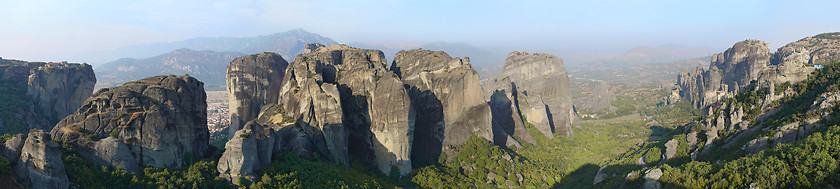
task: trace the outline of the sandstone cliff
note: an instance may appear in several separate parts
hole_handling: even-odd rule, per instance
[[[204,92],[203,83],[189,76],[158,76],[130,82],[115,88],[102,89],[85,101],[84,105],[73,114],[60,121],[51,132],[53,138],[70,142],[78,151],[81,157],[101,164],[119,167],[135,173],[142,172],[143,167],[178,168],[189,162],[205,156],[208,148],[209,133],[206,123],[206,96]]]
[[[230,115],[229,137],[233,138],[238,130],[247,122],[257,118],[260,110],[263,106],[271,104],[276,104],[280,93],[281,81],[289,63],[279,55],[274,53],[261,53],[237,58],[228,64],[226,73]]]
[[[412,105],[417,111],[414,134],[414,143],[412,147],[412,160],[423,162],[435,162],[439,153],[443,152],[447,153],[447,157],[453,157],[454,147],[464,143],[470,135],[476,135],[492,141],[492,115],[483,90],[480,85],[478,73],[472,68],[468,58],[452,58],[443,51],[415,50],[397,52],[391,68],[407,86]]]

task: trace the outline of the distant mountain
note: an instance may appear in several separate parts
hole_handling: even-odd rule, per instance
[[[702,57],[714,54],[716,51],[710,48],[694,47],[687,47],[675,45],[664,45],[656,47],[637,46],[622,54],[602,59],[594,60],[588,63],[578,65],[584,69],[623,67],[646,64],[670,62],[680,60]]]
[[[292,61],[297,54],[302,53],[304,45],[310,43],[320,43],[328,46],[338,44],[336,41],[318,34],[308,32],[302,29],[294,29],[285,32],[262,36],[237,38],[229,37],[210,37],[189,39],[182,41],[158,43],[128,46],[109,51],[93,52],[81,55],[87,61],[93,64],[98,64],[123,58],[135,58],[140,59],[160,55],[178,49],[186,48],[196,50],[208,50],[220,52],[240,52],[246,54],[255,54],[265,52],[274,52],[279,54],[285,59]]]
[[[227,64],[236,58],[247,55],[239,52],[218,52],[206,50],[204,51],[196,51],[188,49],[177,49],[177,50],[164,54],[149,58],[143,59],[123,58],[100,66],[95,69],[98,79],[97,88],[117,86],[125,82],[142,79],[148,77],[160,75],[179,75],[188,74],[196,78],[205,83],[205,89],[210,90],[223,90],[225,86],[225,76]]]

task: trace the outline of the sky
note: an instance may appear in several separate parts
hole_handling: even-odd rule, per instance
[[[758,1],[754,0],[656,1],[626,1],[580,0],[575,1],[481,0],[474,1],[436,0],[287,1],[238,0],[136,0],[131,1],[97,0],[68,1],[16,0],[0,0],[0,57],[33,61],[59,61],[84,62],[84,60],[67,60],[79,53],[108,50],[130,45],[176,41],[199,37],[248,37],[271,34],[299,28],[331,38],[341,43],[373,41],[462,42],[478,46],[538,49],[557,49],[571,51],[607,51],[626,50],[636,46],[656,46],[670,44],[723,50],[744,39],[759,39],[768,42],[773,49],[805,37],[821,33],[840,31],[839,1]]]

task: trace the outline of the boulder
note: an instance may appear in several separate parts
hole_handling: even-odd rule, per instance
[[[237,181],[240,177],[252,175],[256,170],[271,165],[272,153],[274,153],[276,136],[274,130],[260,125],[253,121],[250,121],[231,138],[225,145],[225,151],[218,162],[217,169],[220,173],[220,177],[229,181]]]
[[[772,137],[773,145],[774,147],[779,145],[780,144],[785,144],[790,143],[796,140],[798,135],[799,127],[800,126],[799,122],[794,122],[780,127],[776,129],[776,131]]]
[[[52,138],[71,143],[82,158],[106,165],[119,167],[135,173],[141,173],[143,167],[178,168],[189,162],[206,156],[209,145],[209,132],[206,124],[207,108],[203,83],[189,76],[173,76],[157,76],[127,83],[119,87],[102,89],[85,101],[84,105],[74,113],[60,121],[51,132]]]
[[[663,172],[659,169],[652,169],[646,171],[644,177],[645,180],[643,188],[646,189],[658,189],[662,188],[661,183],[658,182],[658,180],[663,174]]]
[[[11,162],[16,162],[20,156],[26,137],[22,134],[18,134],[14,136],[10,139],[6,141],[5,142],[2,151],[2,155],[7,158]]]
[[[279,55],[274,53],[263,53],[237,58],[228,64],[226,73],[230,115],[229,137],[233,138],[234,134],[247,122],[257,118],[259,112],[263,106],[277,103],[282,83],[277,81],[282,81],[288,62]]]
[[[679,142],[677,139],[672,139],[665,143],[665,153],[663,154],[664,158],[666,161],[675,157],[678,150]]]
[[[742,151],[743,150],[748,154],[755,154],[768,148],[768,141],[769,137],[760,137],[762,138],[754,139],[750,141],[742,147]]]
[[[493,142],[492,133],[492,117],[490,108],[485,99],[485,94],[480,85],[480,79],[478,74],[472,67],[468,58],[453,58],[444,52],[416,49],[407,51],[401,51],[397,53],[391,68],[406,86],[413,106],[417,112],[415,125],[414,142],[412,149],[412,159],[423,162],[436,162],[439,154],[443,152],[449,157],[453,157],[455,153],[454,147],[462,144],[473,134]]]
[[[65,172],[65,168],[61,156],[61,147],[53,141],[48,133],[37,129],[31,130],[20,152],[20,156],[17,160],[17,162],[13,168],[15,176],[22,184],[28,188],[59,188],[64,189],[69,188],[70,183]]]
[[[593,181],[593,185],[597,184],[603,181],[608,176],[602,171],[609,165],[605,165],[600,168],[599,169]]]

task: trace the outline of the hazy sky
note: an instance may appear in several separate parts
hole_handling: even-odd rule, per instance
[[[819,33],[840,31],[840,1],[745,1],[737,0],[715,1],[626,1],[501,1],[489,0],[467,1],[445,0],[319,1],[177,0],[125,1],[78,1],[0,0],[0,57],[38,61],[59,61],[81,52],[106,50],[128,45],[181,40],[197,37],[243,37],[272,34],[299,27],[344,43],[359,41],[420,41],[465,42],[480,46],[512,47],[533,49],[546,48],[569,50],[624,50],[638,45],[655,46],[667,44],[706,47],[723,50],[738,41],[753,38],[767,41],[774,49],[787,43]]]

